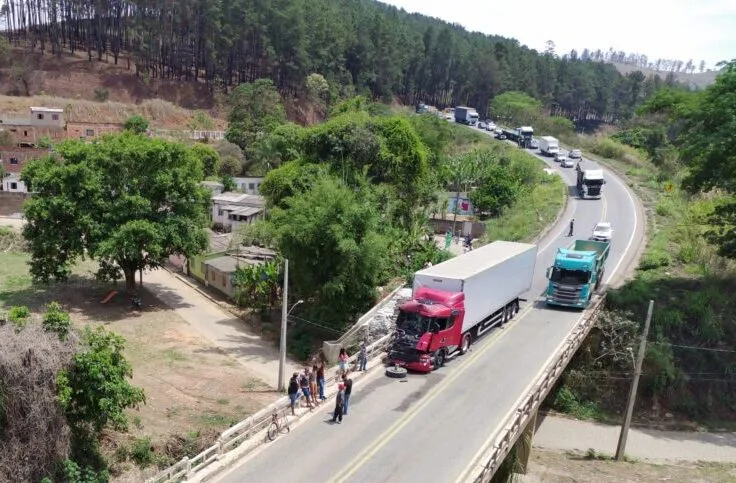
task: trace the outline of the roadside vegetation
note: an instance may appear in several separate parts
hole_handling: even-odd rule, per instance
[[[429,261],[437,263],[452,255],[439,249],[427,222],[430,214],[441,210],[439,193],[464,189],[481,209],[483,221],[494,227],[490,239],[500,238],[508,214],[510,239],[527,239],[546,223],[522,225],[521,216],[551,193],[551,218],[565,196],[558,178],[545,174],[540,163],[523,151],[434,116],[407,115],[357,97],[332,107],[327,122],[306,128],[287,122],[271,81],[243,85],[231,98],[232,125],[226,142],[211,145],[175,143],[145,136],[150,121],[139,114],[125,119],[126,132],[107,136],[91,144],[71,140],[56,145],[53,154],[28,163],[22,177],[37,194],[26,204],[24,234],[3,227],[0,233],[0,308],[8,316],[1,339],[14,349],[0,372],[4,413],[1,438],[16,451],[26,451],[19,436],[27,425],[50,425],[46,432],[56,444],[33,451],[42,455],[22,469],[34,480],[49,476],[53,481],[104,481],[123,474],[142,476],[201,450],[222,430],[273,399],[273,394],[255,397],[264,388],[257,379],[233,375],[226,357],[210,356],[211,348],[199,347],[166,308],[152,305],[133,317],[122,294],[103,306],[100,301],[118,279],[125,279],[124,290],[151,299],[136,279],[141,270],[161,266],[171,254],[195,254],[204,248],[206,194],[197,183],[207,176],[230,184],[237,174],[268,172],[262,190],[268,201],[269,218],[242,234],[242,242],[259,241],[274,245],[291,263],[290,280],[293,296],[306,300],[289,347],[300,358],[310,355],[316,341],[336,336],[378,299],[377,287],[403,281]],[[242,268],[235,276],[239,302],[262,314],[280,303],[281,266],[278,260],[255,269]],[[27,400],[36,397],[43,410],[35,421],[26,420],[8,391]],[[23,363],[22,353],[34,354],[33,340],[50,346],[37,355],[37,373],[25,374],[10,363]],[[203,386],[185,391],[187,372],[193,372]],[[89,372],[110,363],[99,381],[90,381]],[[225,388],[212,372],[233,380]],[[277,104],[254,102],[268,97]],[[171,401],[168,393],[184,391]],[[1,468],[9,476],[14,467]],[[145,405],[150,396],[156,407]],[[217,401],[205,394],[218,393]],[[52,224],[65,219],[63,227]]]
[[[299,321],[291,332],[290,349],[299,358],[306,358],[326,339],[334,339],[378,300],[378,287],[393,286],[430,262],[437,263],[452,255],[438,248],[429,218],[447,216],[447,198],[460,191],[469,193],[481,220],[490,228],[485,241],[502,238],[518,240],[533,238],[556,214],[565,197],[561,180],[544,172],[540,162],[523,151],[433,115],[406,114],[358,96],[324,108],[330,113],[326,122],[306,128],[287,122],[273,82],[265,79],[238,86],[231,95],[228,141],[242,150],[242,169],[249,174],[267,173],[260,190],[267,200],[268,218],[237,234],[242,242],[269,245],[290,262],[290,292],[294,300],[305,300],[296,312]],[[281,262],[257,267],[241,267],[236,274],[236,299],[264,315],[278,302]],[[319,82],[312,78],[315,99],[320,97]]]
[[[733,191],[735,139],[728,127],[736,85],[736,66],[732,63],[718,77],[716,84],[699,93],[673,89],[663,90],[643,104],[632,119],[610,137],[572,137],[567,141],[588,151],[595,158],[622,174],[646,205],[648,213],[648,242],[634,278],[610,292],[598,325],[569,366],[558,389],[547,400],[552,407],[580,418],[618,419],[625,406],[633,368],[632,350],[636,350],[649,299],[654,300],[654,312],[634,418],[643,423],[685,426],[691,423],[713,428],[732,427],[736,411],[736,380],[733,375],[736,364],[736,321],[733,316],[736,306],[736,272],[734,236],[736,205]]]

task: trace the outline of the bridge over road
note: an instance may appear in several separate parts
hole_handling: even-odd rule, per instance
[[[405,380],[389,379],[379,371],[357,381],[351,399],[350,412],[339,426],[330,423],[332,403],[320,408],[301,422],[289,435],[263,446],[220,475],[217,481],[225,483],[303,481],[372,483],[389,481],[393,483],[473,481],[506,428],[507,418],[516,411],[519,402],[544,372],[545,367],[559,355],[566,340],[579,329],[584,317],[582,313],[547,308],[539,296],[546,286],[545,269],[551,265],[557,248],[567,246],[572,239],[566,236],[569,220],[575,217],[575,232],[581,238],[587,238],[597,221],[609,220],[615,228],[605,283],[616,283],[635,259],[639,246],[643,243],[645,222],[642,208],[624,182],[606,170],[607,182],[601,200],[578,200],[575,195],[574,169],[562,167],[545,158],[551,169],[559,170],[570,187],[570,196],[564,216],[539,244],[537,264],[532,288],[526,296],[528,300],[519,315],[503,329],[494,330],[476,343],[468,354],[448,362],[444,368],[426,375],[411,375]],[[527,419],[534,420],[535,407]]]

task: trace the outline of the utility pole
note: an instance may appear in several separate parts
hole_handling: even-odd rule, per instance
[[[616,453],[616,461],[624,460],[626,443],[631,421],[636,398],[637,391],[643,363],[648,335],[653,311],[653,300],[650,300],[644,328],[641,338],[636,363],[634,376],[631,387],[624,421],[621,430]]]
[[[285,370],[287,325],[288,311],[288,259],[284,259],[284,276],[282,296],[282,314],[280,340],[279,364],[278,387],[278,391],[285,391]]]

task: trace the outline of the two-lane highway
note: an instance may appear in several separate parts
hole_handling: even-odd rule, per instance
[[[387,379],[380,370],[357,382],[351,399],[350,412],[339,426],[330,422],[332,403],[320,408],[285,437],[263,447],[221,476],[219,481],[232,483],[249,481],[270,482],[293,480],[331,482],[442,482],[461,481],[478,452],[497,431],[505,416],[539,375],[541,370],[581,317],[580,312],[546,308],[539,296],[546,286],[545,270],[552,264],[557,247],[566,247],[576,238],[587,238],[596,222],[610,221],[615,229],[605,282],[613,282],[634,255],[634,247],[643,236],[644,221],[639,208],[627,186],[606,170],[607,180],[601,200],[579,200],[571,196],[564,215],[556,227],[540,242],[533,286],[519,315],[503,329],[495,330],[475,343],[468,354],[449,361],[445,367],[428,375],[411,375],[405,380]],[[559,167],[553,160],[543,158],[550,167],[559,170],[574,194],[574,169]],[[569,221],[575,217],[575,238],[567,237]]]

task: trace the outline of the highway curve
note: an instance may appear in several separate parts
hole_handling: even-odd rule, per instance
[[[575,234],[586,239],[597,221],[610,220],[615,230],[604,282],[609,284],[619,279],[634,260],[639,244],[643,243],[645,219],[640,205],[626,184],[606,170],[607,183],[601,200],[577,200],[573,168],[562,168],[550,159],[542,158],[551,167],[560,171],[570,187],[570,197],[564,216],[540,243],[533,286],[519,315],[503,329],[494,330],[476,343],[468,354],[449,361],[445,367],[428,375],[411,375],[405,380],[389,379],[379,370],[355,384],[349,412],[340,425],[330,423],[332,401],[303,420],[290,434],[260,448],[221,475],[217,481],[230,483],[256,481],[264,483],[290,481],[371,483],[386,482],[407,482],[444,483],[464,480],[466,471],[478,452],[497,431],[499,426],[516,401],[536,379],[542,368],[579,319],[580,312],[546,308],[539,296],[546,286],[545,269],[552,264],[556,248],[567,246],[573,239],[566,237],[570,218],[575,217]]]

